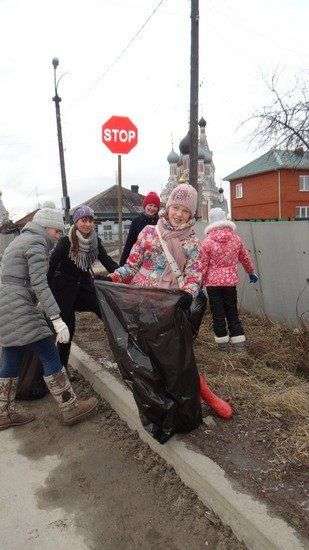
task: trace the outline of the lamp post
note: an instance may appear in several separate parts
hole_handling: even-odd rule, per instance
[[[69,225],[70,219],[70,201],[67,190],[66,174],[65,170],[64,151],[63,147],[62,130],[61,123],[60,106],[61,98],[58,94],[58,86],[59,82],[63,75],[57,80],[57,68],[59,64],[59,58],[53,58],[52,62],[54,70],[54,81],[55,95],[52,100],[55,102],[56,118],[57,127],[58,143],[60,164],[62,187],[62,207],[64,211],[64,215],[65,223]]]

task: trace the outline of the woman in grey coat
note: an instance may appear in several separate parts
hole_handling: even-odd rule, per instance
[[[48,285],[47,278],[48,263],[50,251],[63,232],[64,227],[61,212],[50,208],[45,208],[36,213],[32,222],[28,223],[17,238],[8,246],[3,255],[0,292],[0,344],[2,348],[0,367],[0,430],[25,424],[33,420],[33,415],[15,410],[12,406],[15,396],[20,364],[25,351],[34,351],[40,359],[43,367],[45,381],[51,393],[59,406],[63,422],[70,425],[78,422],[95,409],[97,404],[97,399],[78,400],[67,377],[65,370],[61,364],[59,356],[49,324],[46,318],[50,319],[57,337],[57,341],[63,343],[68,342],[70,337],[68,328],[61,318],[59,308]]]

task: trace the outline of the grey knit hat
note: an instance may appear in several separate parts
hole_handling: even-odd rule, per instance
[[[44,228],[53,228],[58,229],[64,231],[64,225],[62,211],[51,208],[44,208],[37,211],[33,218],[33,222],[37,223],[39,225]]]

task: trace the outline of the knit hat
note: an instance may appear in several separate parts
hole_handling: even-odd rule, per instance
[[[170,195],[166,204],[166,209],[173,205],[178,205],[182,206],[186,208],[190,211],[192,218],[195,215],[197,207],[197,191],[189,184],[180,184],[173,189]]]
[[[51,208],[44,208],[37,211],[34,216],[32,221],[37,224],[44,228],[53,228],[58,229],[64,231],[63,215],[61,211]]]
[[[208,217],[209,219],[209,223],[213,223],[225,221],[227,220],[227,216],[225,211],[221,208],[219,207],[214,208],[210,209]]]
[[[145,197],[143,202],[143,206],[144,208],[148,205],[155,205],[159,210],[160,206],[160,199],[156,192],[149,192]]]
[[[88,218],[94,218],[94,212],[89,206],[85,205],[80,205],[75,211],[73,215],[73,222],[76,223],[79,219],[87,217]]]

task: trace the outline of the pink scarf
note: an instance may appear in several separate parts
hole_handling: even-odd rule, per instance
[[[195,219],[192,219],[186,224],[177,228],[173,227],[167,219],[161,216],[157,224],[161,237],[166,243],[169,251],[175,260],[181,273],[184,273],[184,270],[187,260],[183,250],[183,246],[187,241],[189,239],[195,236],[195,232],[193,227],[195,223]],[[168,262],[162,276],[162,287],[167,288],[178,288],[177,280]]]

